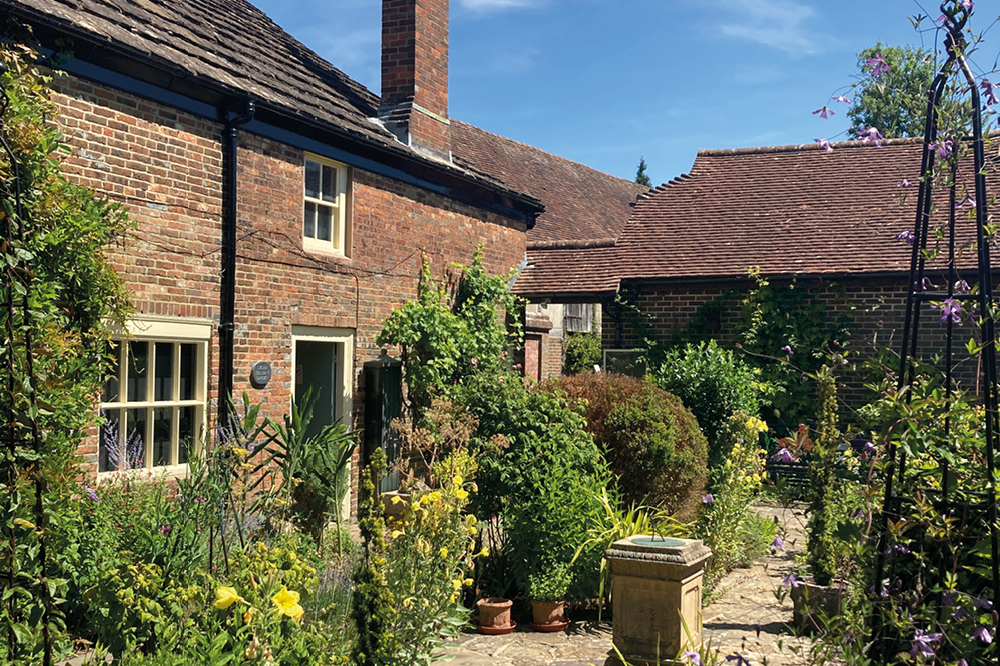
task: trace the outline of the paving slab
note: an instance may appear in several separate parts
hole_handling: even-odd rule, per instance
[[[719,584],[719,597],[703,610],[703,638],[724,656],[738,651],[754,666],[806,666],[809,640],[796,637],[787,625],[792,619],[792,604],[788,598],[779,601],[775,594],[785,576],[795,570],[795,555],[803,551],[805,546],[804,520],[801,511],[772,506],[761,505],[754,508],[763,515],[776,518],[784,528],[786,553],[775,553],[765,562],[734,571]],[[454,656],[453,666],[478,666],[486,664],[497,666],[615,666],[619,663],[612,649],[612,625],[607,615],[600,624],[593,618],[573,622],[566,631],[550,634],[534,632],[526,622],[519,625],[516,631],[506,636],[484,636],[474,633],[463,634],[448,652]]]

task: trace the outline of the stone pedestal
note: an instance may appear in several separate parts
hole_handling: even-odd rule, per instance
[[[712,553],[701,541],[643,536],[630,537],[613,543],[605,554],[610,567],[612,580],[613,642],[629,662],[643,662],[656,663],[658,653],[661,663],[670,663],[682,648],[697,650],[702,641],[701,610],[701,590],[704,564]]]

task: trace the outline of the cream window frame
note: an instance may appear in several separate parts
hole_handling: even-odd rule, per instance
[[[149,469],[168,476],[185,476],[189,465],[179,462],[179,421],[181,408],[193,408],[192,435],[196,452],[201,442],[207,421],[208,383],[208,348],[211,340],[212,323],[207,321],[146,318],[128,322],[125,329],[117,331],[114,336],[118,355],[118,401],[98,403],[100,412],[118,409],[123,416],[130,409],[148,409],[143,442],[142,469]],[[128,356],[131,342],[148,342],[147,357],[145,400],[129,401],[126,396],[129,370]],[[154,429],[155,419],[153,409],[171,408],[169,464],[153,466]],[[156,364],[155,343],[174,344],[171,361],[171,396],[165,400],[155,400]],[[180,344],[193,344],[195,348],[193,387],[193,397],[185,400],[180,399]],[[99,478],[119,473],[115,471],[98,472]],[[129,437],[131,433],[125,432],[119,423],[119,437]],[[101,445],[98,441],[98,460],[100,461]]]
[[[303,189],[303,201],[301,214],[302,226],[303,249],[312,252],[333,254],[350,258],[352,241],[350,208],[351,170],[347,165],[306,152],[304,156],[302,177]],[[336,181],[332,201],[324,198],[321,190],[318,197],[308,196],[306,190],[306,176],[310,162],[318,165],[322,169],[334,169]],[[317,210],[324,208],[330,210],[331,227],[329,240],[318,238],[318,214],[314,214],[313,229],[312,235],[308,235],[306,215],[310,204]],[[322,174],[319,187],[322,189]]]

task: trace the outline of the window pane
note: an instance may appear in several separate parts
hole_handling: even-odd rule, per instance
[[[180,351],[179,400],[192,400],[196,398],[195,385],[196,373],[197,345],[193,344],[180,344]]]
[[[321,166],[319,163],[308,160],[305,161],[305,197],[320,198],[320,176]]]
[[[312,238],[316,237],[315,227],[316,205],[310,202],[305,202],[304,207],[304,228],[303,232],[305,237]]]
[[[120,439],[120,429],[119,424],[121,416],[121,410],[116,409],[101,411],[106,420],[100,427],[99,436],[98,469],[101,472],[112,471],[116,469],[116,465],[111,461],[119,458],[121,444]]]
[[[129,357],[127,371],[128,377],[126,391],[126,398],[127,402],[145,401],[147,397],[148,346],[148,342],[129,342]]]
[[[154,365],[154,401],[173,400],[173,364],[174,344],[165,342],[155,342],[154,347],[155,360]]]
[[[331,237],[332,215],[333,207],[318,205],[318,210],[317,229],[316,238],[320,240],[329,241]]]
[[[108,354],[114,361],[112,366],[108,371],[108,375],[105,381],[101,399],[102,402],[119,402],[120,380],[120,368],[119,363],[120,345],[108,345]]]
[[[171,436],[172,424],[173,408],[154,408],[153,435],[153,466],[171,465],[171,446],[172,440]]]
[[[148,409],[128,409],[127,414],[127,437],[123,452],[125,460],[119,460],[119,468],[131,469],[143,467],[145,462],[145,437],[148,418]]]
[[[322,166],[322,200],[330,202],[335,202],[337,193],[336,182],[337,184],[337,168],[326,165]]]
[[[188,453],[194,445],[195,417],[195,406],[179,407],[178,449],[178,464],[185,464],[188,460]]]

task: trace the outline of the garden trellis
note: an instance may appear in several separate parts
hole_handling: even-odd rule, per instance
[[[2,411],[4,450],[0,475],[0,494],[4,496],[3,558],[0,570],[4,583],[3,606],[6,652],[10,664],[26,657],[28,623],[37,622],[41,627],[43,664],[49,666],[53,659],[51,628],[54,607],[46,539],[45,482],[41,468],[42,440],[38,419],[39,409],[33,347],[34,325],[31,297],[33,277],[30,252],[25,249],[27,226],[22,205],[21,174],[18,161],[7,140],[7,128],[3,125],[12,100],[0,78],[0,143],[4,163],[0,165],[0,205],[2,209],[4,276],[3,344],[0,350],[6,375],[3,388],[5,394],[0,406]],[[42,601],[40,617],[33,617],[31,599]],[[33,521],[14,518],[24,513],[24,505],[30,505]],[[6,67],[0,62],[0,77],[6,75]]]
[[[872,591],[876,604],[890,605],[898,589],[900,599],[920,599],[937,608],[937,617],[952,616],[950,591],[959,571],[982,584],[981,589],[965,590],[984,608],[1000,600],[996,495],[994,483],[998,415],[995,316],[990,248],[994,233],[989,222],[983,109],[978,86],[992,96],[992,85],[978,83],[967,61],[965,32],[973,3],[955,1],[941,6],[947,56],[929,91],[915,223],[911,238],[905,232],[899,236],[912,243],[905,327],[902,336],[897,390],[908,405],[921,378],[917,360],[921,315],[930,308],[944,330],[941,358],[943,365],[943,426],[938,433],[936,479],[929,479],[907,467],[917,464],[913,448],[899,445],[895,437],[888,438],[883,506]],[[979,354],[978,399],[972,404],[986,467],[982,485],[970,484],[952,468],[951,443],[954,424],[951,407],[961,399],[955,383],[956,354],[955,341],[973,311],[978,315],[981,337],[977,345],[969,342],[968,351]],[[874,656],[889,657],[912,639],[914,652],[939,658],[929,647],[941,642],[941,635],[917,630],[913,639],[892,628],[884,613],[874,612],[872,619]],[[907,521],[928,506],[961,536],[947,547],[935,543],[930,530],[923,531],[907,548],[897,541]],[[971,116],[971,136],[950,133],[942,124],[942,100],[949,83],[955,81],[965,94],[956,107]],[[925,565],[912,578],[903,574],[917,547]],[[970,237],[969,247],[975,246],[975,267],[965,256],[959,239]],[[971,191],[960,185],[961,176],[970,175],[974,185]],[[962,275],[971,276],[974,270],[979,284],[970,289]],[[935,287],[933,278],[945,274],[946,288]],[[935,190],[945,190],[945,201],[934,204]],[[960,155],[971,147],[972,172],[967,158]],[[954,125],[968,131],[968,120]],[[995,636],[998,622],[994,613],[992,622]],[[997,661],[997,644],[993,644],[993,661]],[[984,566],[987,541],[989,567]],[[938,220],[947,218],[932,227],[932,217]],[[975,224],[973,233],[963,223]],[[920,424],[930,433],[931,423]]]

